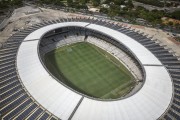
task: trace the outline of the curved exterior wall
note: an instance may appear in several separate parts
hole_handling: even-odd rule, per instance
[[[49,111],[58,117],[64,120],[71,118],[74,120],[101,120],[99,119],[108,120],[115,120],[119,119],[126,120],[135,120],[133,119],[142,120],[151,120],[159,118],[166,110],[170,104],[173,93],[172,89],[172,83],[171,78],[167,70],[157,58],[147,49],[139,43],[133,39],[121,33],[116,31],[109,28],[98,25],[81,22],[68,22],[64,23],[61,23],[49,25],[41,28],[33,32],[26,37],[20,46],[17,57],[17,68],[19,76],[29,93],[44,107]],[[43,35],[48,32],[52,30],[58,28],[65,27],[70,26],[84,27],[93,30],[98,31],[111,37],[118,41],[128,48],[135,56],[137,58],[144,68],[146,75],[144,86],[137,93],[130,97],[122,100],[112,101],[100,101],[88,98],[74,92],[57,82],[44,68],[39,58],[38,54],[38,48],[39,42]]]

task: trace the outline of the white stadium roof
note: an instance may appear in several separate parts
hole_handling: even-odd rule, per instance
[[[163,114],[170,104],[173,92],[172,91],[172,82],[169,74],[166,69],[156,57],[147,49],[139,43],[127,36],[112,29],[97,25],[81,22],[68,22],[64,23],[60,23],[47,26],[39,29],[33,32],[25,38],[20,46],[17,57],[17,67],[19,74],[19,76],[28,92],[44,107],[58,117],[64,120],[67,120],[71,115],[76,107],[83,96],[69,89],[55,80],[46,70],[43,66],[38,55],[38,49],[39,41],[44,34],[54,29],[67,26],[73,26],[86,27],[89,29],[95,30],[112,37],[126,46],[137,58],[140,62],[144,68],[145,72],[145,82],[143,86],[137,93],[132,96],[125,99],[120,100],[108,101],[101,101],[85,97],[82,101],[72,117],[73,120],[132,120],[136,119],[139,120],[151,120],[159,118]]]
[[[46,33],[52,30],[59,28],[71,26],[84,27],[90,23],[80,22],[65,22],[66,23],[51,24],[53,25],[46,26],[39,29],[33,32],[24,39],[24,41],[33,40],[39,39],[37,40],[41,39],[42,36]]]
[[[172,93],[171,80],[168,75],[166,69],[163,67],[146,66],[145,68],[146,74],[146,80],[144,85],[141,90],[134,95],[126,99],[115,101],[105,102],[93,100],[88,98],[84,98],[81,104],[77,110],[73,118],[73,120],[151,120],[149,119],[154,120],[158,118],[167,108],[171,100]]]

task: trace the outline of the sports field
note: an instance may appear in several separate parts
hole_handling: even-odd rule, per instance
[[[80,92],[85,94],[96,98],[107,99],[113,99],[118,98],[128,93],[132,88],[135,84],[134,79],[132,75],[124,66],[124,65],[111,55],[105,51],[89,43],[83,42],[79,43],[77,43],[59,48],[50,52],[45,55],[45,63],[47,67],[52,74],[58,78],[63,82],[72,88]]]

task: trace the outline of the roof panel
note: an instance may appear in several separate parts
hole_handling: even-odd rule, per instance
[[[61,84],[57,82],[54,78],[50,76],[41,63],[37,52],[37,48],[39,40],[34,41],[24,42],[23,42],[20,47],[18,52],[17,61],[17,66],[20,78],[28,91],[40,104],[51,112],[55,115],[63,119],[68,119],[68,118],[73,111],[79,101],[81,97],[80,95],[70,90]]]
[[[80,22],[66,22],[62,23],[59,23],[46,26],[34,31],[35,32],[33,32],[24,39],[24,41],[37,39],[41,39],[42,36],[46,33],[50,31],[58,28],[64,27],[67,26],[65,27],[72,26],[83,27],[89,24],[90,23]]]
[[[171,100],[172,94],[172,84],[171,79],[167,71],[164,67],[160,66],[145,66],[146,75],[147,77],[144,85],[141,90],[129,98],[117,101],[109,101],[111,102],[103,101],[98,101],[87,98],[84,98],[84,99],[77,110],[72,120],[101,120],[99,119],[108,120],[115,120],[119,119],[120,120],[153,120],[159,118],[165,111],[168,107]]]

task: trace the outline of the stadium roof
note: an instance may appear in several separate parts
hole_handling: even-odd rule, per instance
[[[88,25],[90,23],[80,22],[65,22],[65,23],[51,24],[53,25],[46,26],[39,29],[33,32],[24,39],[24,41],[33,40],[39,39],[37,40],[41,39],[42,36],[46,33],[52,30],[59,28],[71,26],[84,27]]]
[[[132,120],[136,119],[141,120],[157,119],[163,114],[170,104],[173,92],[172,91],[172,82],[169,74],[165,67],[161,63],[150,51],[137,42],[131,38],[123,34],[109,28],[93,24],[86,23],[82,22],[67,22],[65,23],[60,23],[47,26],[39,29],[33,32],[25,38],[20,46],[17,57],[17,67],[19,74],[19,76],[28,92],[44,107],[55,115],[62,119],[68,119],[72,113],[74,114],[72,118],[74,120],[93,120],[97,120],[101,119],[106,120],[115,120],[119,119],[126,120]],[[144,68],[146,76],[144,85],[137,93],[132,96],[122,100],[108,101],[101,101],[85,97],[67,88],[63,85],[56,81],[46,70],[42,64],[38,54],[38,49],[39,41],[45,33],[54,29],[66,26],[75,26],[86,27],[89,29],[95,30],[107,35],[115,39],[125,45],[137,58],[140,62]],[[73,113],[81,99],[82,101],[76,111]]]

